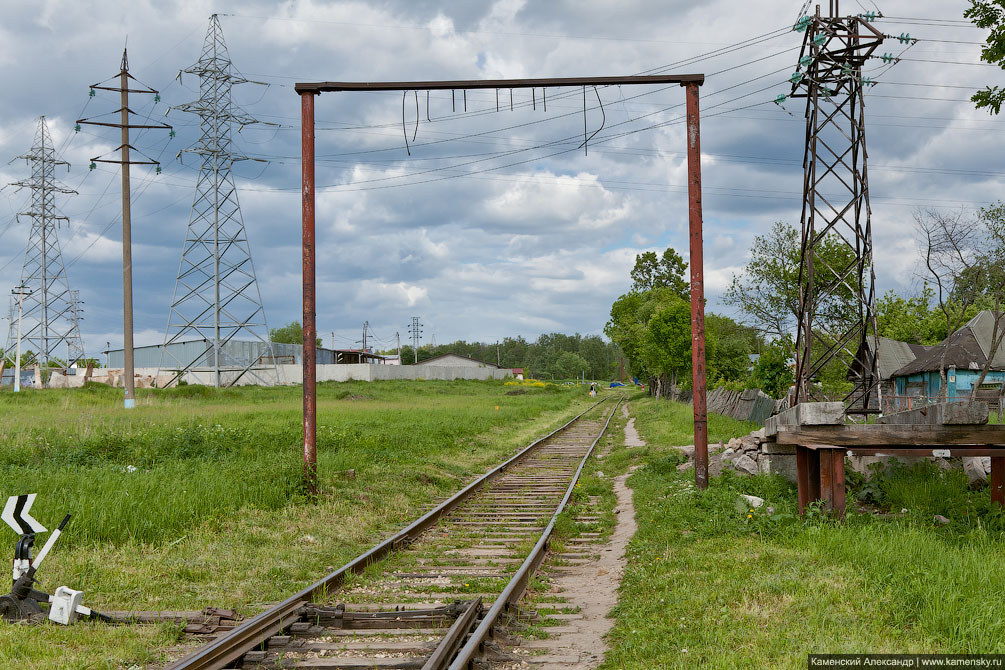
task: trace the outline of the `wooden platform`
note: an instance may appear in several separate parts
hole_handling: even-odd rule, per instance
[[[824,508],[843,518],[845,513],[844,461],[847,454],[860,455],[929,457],[990,457],[992,466],[990,481],[992,501],[1005,506],[1005,426],[987,425],[987,407],[981,403],[971,403],[969,407],[946,408],[938,406],[881,423],[845,425],[835,412],[837,403],[806,403],[776,416],[767,429],[778,445],[795,445],[798,472],[799,512],[803,513],[807,504],[818,499],[824,501]],[[940,421],[951,421],[955,423],[936,423]]]

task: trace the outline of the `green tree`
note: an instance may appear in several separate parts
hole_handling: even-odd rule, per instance
[[[588,362],[582,357],[575,353],[567,351],[563,351],[557,355],[548,370],[555,379],[571,379],[578,378],[583,372],[588,370],[589,366]]]
[[[633,292],[618,297],[612,305],[609,320],[605,326],[604,331],[608,338],[618,346],[624,354],[628,362],[631,372],[636,375],[644,375],[645,371],[641,368],[642,350],[646,324],[640,321],[638,314],[645,299],[644,294]]]
[[[763,349],[753,369],[751,377],[751,383],[755,388],[759,388],[767,394],[777,399],[783,398],[794,382],[794,372],[788,361],[787,351],[793,346],[789,344],[775,342]]]
[[[791,340],[785,336],[794,330],[798,319],[800,287],[799,272],[801,261],[800,233],[794,226],[778,221],[769,234],[755,237],[751,250],[751,258],[743,272],[733,278],[723,298],[724,302],[737,308],[747,317],[749,323],[785,346],[790,346]],[[817,245],[814,282],[815,322],[824,332],[845,332],[858,315],[856,310],[858,285],[854,276],[846,276],[839,280],[840,269],[848,267],[854,259],[854,251],[836,235],[828,235]],[[824,287],[838,287],[824,292]]]
[[[685,274],[688,263],[672,248],[668,247],[661,256],[657,257],[656,253],[651,251],[638,255],[634,266],[631,272],[633,282],[632,291],[643,292],[659,288],[668,288],[685,300],[689,299],[689,283],[685,279]]]
[[[282,327],[270,330],[270,341],[276,343],[303,344],[303,328],[299,321],[294,321]],[[317,340],[317,346],[322,346],[322,341],[320,337]]]
[[[970,19],[977,26],[991,31],[985,44],[982,48],[981,59],[988,63],[997,65],[1005,70],[1005,0],[971,0],[971,6],[964,12],[964,16]],[[997,86],[988,86],[982,91],[975,93],[970,99],[976,104],[977,109],[986,108],[995,115],[999,114],[1002,105],[1005,100],[1005,89]]]
[[[922,289],[921,295],[905,298],[897,295],[891,289],[877,303],[877,320],[880,336],[909,343],[930,345],[939,343],[947,337],[945,320],[942,313],[932,307],[932,301],[936,293],[926,281]]]
[[[679,298],[674,296],[662,305],[648,318],[643,345],[643,354],[645,366],[655,378],[654,393],[658,396],[666,395],[677,386],[679,382],[691,368],[691,341],[690,304]]]

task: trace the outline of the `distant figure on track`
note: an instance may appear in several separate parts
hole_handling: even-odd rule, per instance
[[[597,393],[596,387],[595,383],[591,383],[590,388],[589,394],[591,398],[596,397]]]

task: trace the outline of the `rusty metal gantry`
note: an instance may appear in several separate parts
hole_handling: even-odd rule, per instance
[[[703,263],[700,152],[700,129],[698,87],[705,81],[703,74],[661,75],[485,80],[414,81],[408,82],[334,82],[296,83],[295,90],[301,97],[302,127],[302,245],[303,267],[303,462],[305,481],[310,492],[317,492],[316,437],[316,370],[315,137],[314,96],[328,92],[465,90],[487,89],[502,90],[589,86],[678,84],[686,89],[686,126],[688,169],[688,199],[692,322],[693,410],[694,416],[695,478],[697,487],[705,489],[708,482]]]
[[[804,196],[801,223],[801,253],[796,360],[795,403],[815,400],[814,382],[824,367],[835,359],[842,360],[850,370],[854,388],[844,399],[849,413],[867,413],[877,405],[878,371],[875,280],[866,152],[863,89],[871,82],[862,78],[862,67],[885,38],[862,17],[839,17],[838,0],[830,0],[829,16],[821,16],[819,4],[814,15],[801,18],[796,28],[806,30],[797,71],[792,76],[792,97],[806,97],[806,145],[804,157]],[[819,254],[826,244],[835,253]]]

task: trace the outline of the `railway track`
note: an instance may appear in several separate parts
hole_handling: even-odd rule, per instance
[[[556,519],[568,503],[584,465],[605,432],[621,400],[602,401],[484,475],[404,529],[316,583],[168,666],[172,670],[211,670],[292,667],[350,670],[380,668],[456,670],[490,664],[496,647],[490,641],[498,625],[518,619],[517,603],[544,559]],[[598,420],[585,417],[601,404],[604,410]]]

